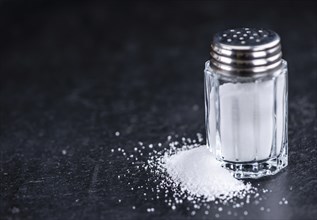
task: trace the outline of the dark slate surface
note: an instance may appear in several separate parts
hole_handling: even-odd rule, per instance
[[[316,95],[317,17],[312,3],[304,2],[297,4],[284,1],[272,3],[253,4],[249,2],[183,2],[148,4],[140,2],[134,5],[123,1],[116,4],[86,3],[48,3],[20,1],[1,1],[0,6],[1,48],[0,83],[1,124],[0,143],[1,154],[0,165],[0,219],[93,219],[190,218],[191,214],[181,207],[173,211],[162,201],[145,201],[141,194],[147,190],[131,191],[127,181],[134,185],[142,184],[149,174],[142,170],[137,176],[130,175],[119,181],[116,175],[125,174],[130,165],[124,158],[110,154],[110,149],[121,146],[129,153],[138,142],[151,143],[166,142],[166,138],[170,133],[193,138],[197,132],[204,133],[203,75],[204,62],[209,58],[209,45],[212,35],[217,31],[232,27],[243,26],[266,27],[276,31],[282,36],[284,57],[289,63],[289,151],[290,164],[285,171],[273,177],[259,180],[261,187],[273,190],[262,204],[272,212],[261,212],[259,207],[252,203],[244,206],[248,213],[247,217],[240,214],[235,218],[266,219],[312,219],[317,216],[316,139]],[[199,209],[193,218],[215,218],[214,211],[208,216]],[[277,205],[284,196],[288,201],[288,205]],[[155,212],[147,214],[147,207],[155,207]],[[116,131],[120,131],[119,138],[114,135]],[[220,218],[229,217],[220,213]],[[136,210],[131,209],[132,204],[136,206]]]

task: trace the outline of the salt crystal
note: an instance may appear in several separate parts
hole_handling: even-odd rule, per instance
[[[120,132],[118,131],[116,131],[115,134],[115,136],[120,136]]]

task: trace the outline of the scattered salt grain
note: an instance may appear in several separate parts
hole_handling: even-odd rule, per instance
[[[118,131],[116,131],[115,134],[115,136],[120,136],[120,132]]]
[[[65,155],[67,154],[67,151],[66,150],[62,150],[62,154]]]
[[[202,142],[203,141],[203,137],[201,133],[198,133],[196,134],[199,142]]]
[[[147,208],[147,212],[154,212],[156,210],[153,208]]]

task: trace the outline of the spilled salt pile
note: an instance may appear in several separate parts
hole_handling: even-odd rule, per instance
[[[163,203],[172,210],[176,210],[179,208],[192,216],[203,213],[205,215],[217,218],[242,218],[249,213],[242,207],[253,204],[261,212],[269,212],[277,205],[285,205],[289,204],[288,199],[282,196],[279,202],[270,204],[265,203],[269,193],[273,190],[264,188],[261,183],[251,184],[233,178],[228,171],[222,168],[203,144],[203,137],[200,133],[196,133],[196,138],[180,137],[177,134],[168,136],[163,142],[155,143],[145,143],[138,141],[135,145],[126,147],[118,146],[110,150],[110,154],[117,162],[117,171],[113,174],[117,177],[117,182],[132,193],[126,196],[118,198],[118,204],[124,204],[131,201],[131,195],[137,195],[138,199],[131,203],[131,210],[141,210],[153,214],[160,209],[155,205]],[[112,161],[108,161],[110,165],[116,165]],[[122,165],[122,163],[128,164],[128,168]],[[294,188],[290,186],[290,192]]]
[[[221,167],[220,163],[215,159],[213,157],[211,153],[206,146],[201,146],[199,147],[183,151],[182,150],[173,155],[166,154],[161,161],[161,165],[165,168],[172,181],[176,183],[181,189],[181,191],[186,192],[194,196],[200,197],[204,197],[208,202],[216,199],[229,199],[235,197],[244,197],[247,192],[252,188],[250,184],[244,184],[243,182],[236,179],[229,173],[229,171]]]

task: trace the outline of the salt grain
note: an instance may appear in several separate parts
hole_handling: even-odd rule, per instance
[[[284,202],[285,205],[289,203],[288,202],[286,199]]]

